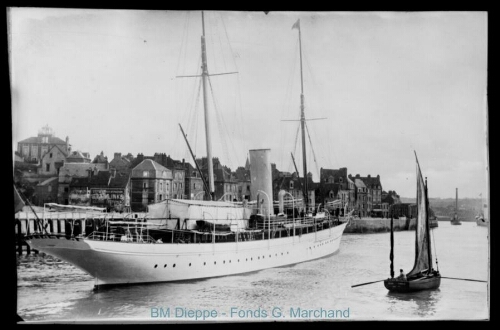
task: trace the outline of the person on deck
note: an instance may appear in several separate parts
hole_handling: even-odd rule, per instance
[[[400,274],[397,279],[400,280],[405,281],[407,280],[406,276],[403,271],[403,269],[400,269]]]

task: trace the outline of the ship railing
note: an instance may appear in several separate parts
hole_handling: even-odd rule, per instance
[[[322,218],[306,217],[301,218],[297,218],[293,219],[289,218],[272,218],[271,221],[265,220],[258,221],[256,227],[258,229],[267,229],[270,225],[272,230],[278,230],[281,228],[290,228],[295,225],[296,228],[305,227],[310,227],[316,225],[321,225],[326,222],[327,223],[333,223],[334,218],[328,217]]]
[[[86,238],[92,240],[106,241],[121,242],[126,242],[147,243],[156,243],[156,240],[151,237],[151,236],[143,234],[130,234],[110,233],[95,231],[88,235]]]

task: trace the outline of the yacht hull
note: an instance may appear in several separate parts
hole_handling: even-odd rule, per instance
[[[186,244],[156,243],[114,242],[85,239],[78,240],[62,238],[30,238],[27,242],[33,248],[69,262],[97,279],[97,286],[108,285],[175,281],[197,279],[230,275],[289,265],[319,258],[338,252],[345,224],[299,236],[262,240],[219,243],[190,243]]]

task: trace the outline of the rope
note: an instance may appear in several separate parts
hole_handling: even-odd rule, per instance
[[[215,111],[216,117],[217,122],[219,126],[218,133],[219,131],[219,136],[221,141],[221,145],[223,150],[224,156],[228,161],[230,166],[233,166],[230,164],[232,164],[231,160],[229,156],[226,140],[224,138],[223,133],[224,129],[228,130],[227,129],[224,122],[222,117],[219,112],[218,109],[215,97],[213,90],[213,87],[209,76],[208,78],[209,84]],[[233,148],[234,150],[234,145]]]
[[[313,146],[309,132],[309,130],[307,124],[308,123],[305,123],[306,131],[308,135],[309,140],[314,161],[317,172],[318,178],[319,176],[319,170],[316,157]]]

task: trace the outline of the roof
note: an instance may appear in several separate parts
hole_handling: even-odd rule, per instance
[[[50,183],[54,181],[57,181],[58,179],[58,177],[52,177],[44,181],[43,181],[37,185],[41,186],[48,185]]]
[[[355,178],[355,182],[354,182],[356,186],[357,187],[366,188],[366,186],[362,180],[358,178]]]
[[[63,150],[57,145],[52,146],[50,149],[49,149],[45,155],[49,153],[50,153],[51,150],[55,148],[58,149],[66,158],[68,155],[68,153],[64,150]]]
[[[85,157],[83,152],[78,151],[74,151],[67,157],[68,161],[70,159],[88,159],[88,157]]]
[[[107,187],[110,180],[111,174],[109,171],[100,171],[96,174],[93,174],[90,178],[89,183],[91,187],[103,186]]]
[[[42,143],[42,138],[41,136],[39,137],[31,137],[24,140],[17,142],[20,143],[25,143],[23,144],[30,143]],[[46,144],[61,144],[66,145],[66,142],[59,138],[51,136],[48,137],[48,143]]]
[[[130,177],[128,174],[116,173],[114,178],[111,178],[109,185],[110,188],[125,188],[127,185],[129,181],[129,177]]]
[[[372,176],[366,177],[361,177],[360,179],[364,182],[367,187],[381,186],[380,177],[378,174],[376,177],[370,177]]]
[[[144,159],[143,161],[134,168],[134,170],[146,170],[165,171],[172,171],[170,170],[158,163],[150,159]]]

